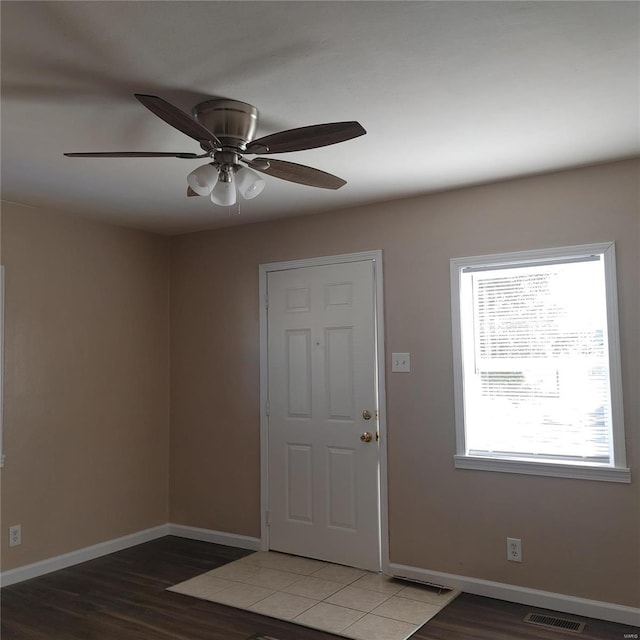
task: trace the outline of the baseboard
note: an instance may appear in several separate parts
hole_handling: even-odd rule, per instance
[[[636,608],[512,585],[392,563],[387,567],[390,574],[398,577],[456,588],[469,593],[556,611],[636,626],[640,626],[640,608]],[[158,526],[41,561],[0,573],[0,586],[7,586],[106,555],[159,538],[170,535],[256,551],[262,547],[260,538],[170,523]]]
[[[169,523],[107,541],[71,552],[19,567],[0,573],[0,586],[4,587],[106,555],[169,535],[181,537],[251,550],[259,550],[261,546],[261,539],[252,537],[183,525]]]
[[[201,528],[170,523],[169,526],[169,535],[171,535],[207,542],[256,551],[261,549],[261,539],[253,537]]]
[[[460,589],[465,592],[488,597],[571,614],[615,622],[636,627],[640,625],[640,608],[637,608],[582,598],[469,577],[418,568],[394,563],[389,563],[388,572],[393,576]]]
[[[155,527],[83,548],[57,556],[2,572],[0,576],[0,586],[7,586],[106,555],[165,536],[169,534],[169,524],[164,524]]]

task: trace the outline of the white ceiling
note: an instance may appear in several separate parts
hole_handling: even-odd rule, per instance
[[[8,2],[0,2],[2,37],[1,183],[3,200],[59,209],[167,234],[322,211],[632,156],[640,153],[640,4],[636,2],[263,2],[148,2]],[[333,146],[277,156],[334,173],[348,181],[339,192],[306,187],[267,177],[267,187],[256,200],[242,201],[240,215],[213,205],[205,198],[186,198],[186,175],[203,160],[157,159],[70,159],[61,154],[74,151],[169,151],[200,152],[197,143],[157,118],[133,97],[134,92],[158,95],[187,111],[200,100],[220,96],[250,102],[260,110],[259,136],[285,129],[331,121],[358,120],[368,132],[365,136]]]

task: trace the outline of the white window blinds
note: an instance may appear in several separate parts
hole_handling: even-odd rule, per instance
[[[545,261],[466,267],[460,271],[460,314],[466,455],[613,465],[606,289],[603,255]]]

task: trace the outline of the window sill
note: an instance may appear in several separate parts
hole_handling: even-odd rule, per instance
[[[455,468],[544,476],[624,483],[631,483],[631,473],[629,468],[618,468],[571,464],[562,464],[517,460],[510,460],[459,455],[454,455]]]

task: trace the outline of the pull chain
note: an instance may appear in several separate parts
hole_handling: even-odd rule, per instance
[[[229,206],[228,206],[227,210],[228,214],[228,217],[231,217],[234,212],[237,216],[241,214],[241,204],[239,198],[237,198],[235,204],[235,212],[233,209],[233,205]]]

